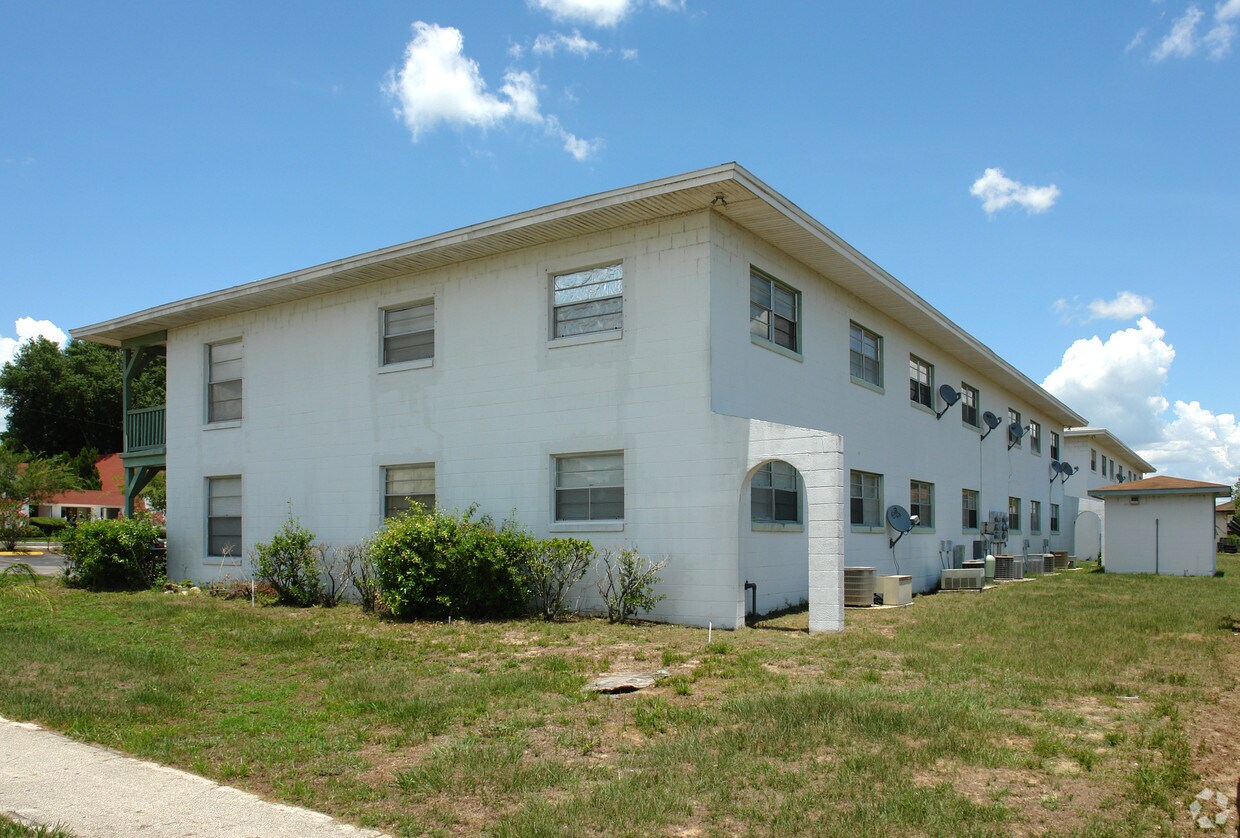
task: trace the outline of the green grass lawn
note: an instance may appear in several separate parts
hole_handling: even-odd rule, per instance
[[[0,712],[285,801],[400,834],[601,835],[784,833],[834,835],[1191,834],[1186,804],[1203,784],[1236,777],[1215,743],[1240,738],[1235,700],[1240,664],[1234,620],[1240,619],[1240,559],[1219,556],[1224,578],[1192,579],[1121,576],[1075,571],[987,591],[918,597],[910,609],[848,610],[841,635],[808,636],[803,612],[732,634],[658,625],[612,626],[600,621],[401,624],[376,620],[354,608],[295,610],[157,593],[90,594],[43,581],[50,602],[9,597],[0,602]],[[655,688],[624,696],[597,696],[580,689],[595,674],[663,669],[671,674]]]

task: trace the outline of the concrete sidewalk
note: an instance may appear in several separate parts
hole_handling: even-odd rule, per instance
[[[358,838],[383,834],[337,822],[327,815],[291,806],[267,802],[252,794],[189,773],[132,758],[101,747],[87,745],[31,724],[15,722],[0,717],[0,813],[32,824],[61,825],[79,838],[127,838],[132,835],[159,838]]]

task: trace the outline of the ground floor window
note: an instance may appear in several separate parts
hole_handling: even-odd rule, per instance
[[[1020,524],[1021,516],[1021,499],[1017,497],[1009,497],[1008,518],[1008,522],[1009,530],[1013,532],[1019,532],[1021,528]]]
[[[427,510],[433,510],[436,502],[435,487],[435,465],[431,463],[418,464],[394,465],[384,467],[384,499],[383,514],[386,519],[409,509],[413,503],[417,503]]]
[[[765,464],[756,471],[751,482],[751,518],[753,522],[766,523],[795,523],[800,521],[800,506],[798,490],[797,472],[794,467],[784,461],[774,461]]]
[[[852,524],[858,526],[877,527],[882,525],[882,475],[853,470],[850,474],[850,519]]]
[[[923,528],[934,528],[934,511],[933,506],[934,484],[922,481],[910,480],[910,514],[918,517],[917,526]]]
[[[1050,506],[1050,524],[1051,532],[1056,534],[1060,532],[1060,508],[1059,504],[1052,503]]]
[[[1041,533],[1041,502],[1036,500],[1030,500],[1030,531],[1033,533]]]
[[[564,455],[555,457],[555,521],[621,521],[624,517],[624,471],[623,452]]]
[[[967,530],[977,530],[979,527],[978,508],[979,504],[979,494],[976,490],[962,489],[962,529]]]
[[[208,488],[207,533],[207,554],[212,557],[240,558],[242,554],[242,489],[240,476],[207,478]]]

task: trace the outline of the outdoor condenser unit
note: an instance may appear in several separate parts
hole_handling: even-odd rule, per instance
[[[981,591],[984,587],[985,581],[985,569],[977,568],[975,569],[945,569],[941,571],[940,589],[944,591],[973,590]]]
[[[869,607],[873,605],[876,588],[876,567],[844,567],[844,602],[845,606],[864,607]]]

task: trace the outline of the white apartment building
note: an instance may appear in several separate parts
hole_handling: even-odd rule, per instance
[[[844,241],[737,164],[727,164],[565,202],[146,310],[73,331],[74,337],[123,347],[130,376],[154,353],[167,353],[167,410],[127,411],[125,460],[131,497],[158,468],[167,468],[170,574],[177,577],[247,576],[250,547],[271,535],[291,509],[325,544],[357,543],[409,498],[518,518],[539,535],[566,534],[669,558],[654,619],[741,627],[749,602],[762,612],[809,600],[811,630],[843,628],[842,567],[855,564],[913,576],[918,591],[936,586],[948,541],[972,550],[991,514],[1011,515],[1007,552],[1073,549],[1066,484],[1051,465],[1060,435],[1086,421]],[[885,512],[902,505],[920,522],[895,545]]]
[[[1064,485],[1070,499],[1068,509],[1076,554],[1079,560],[1097,560],[1101,555],[1105,560],[1105,503],[1099,498],[1090,497],[1089,492],[1104,486],[1140,480],[1157,469],[1105,428],[1075,427],[1064,430],[1064,459],[1078,471]]]

